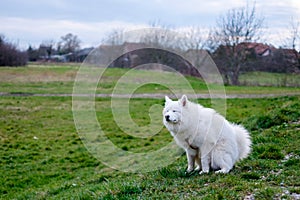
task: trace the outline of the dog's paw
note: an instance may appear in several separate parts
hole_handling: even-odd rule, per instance
[[[200,175],[209,173],[209,170],[203,170],[199,172]]]
[[[198,166],[193,170],[196,171],[200,171],[202,169],[200,168],[202,167]]]
[[[193,172],[194,170],[194,168],[192,167],[188,167],[186,171],[187,174],[189,174]]]
[[[230,171],[226,169],[222,169],[215,172],[217,174],[225,174],[229,172]]]

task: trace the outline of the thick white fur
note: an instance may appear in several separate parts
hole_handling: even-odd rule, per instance
[[[181,99],[177,101],[173,101],[166,96],[165,99],[165,106],[163,112],[163,123],[170,132],[177,144],[186,151],[188,163],[187,173],[198,170],[202,167],[200,174],[209,172],[210,168],[218,171],[215,173],[228,173],[237,161],[247,157],[251,150],[251,142],[249,133],[243,126],[234,124],[229,122],[214,110],[209,108],[205,108],[202,106],[189,101],[184,94]]]

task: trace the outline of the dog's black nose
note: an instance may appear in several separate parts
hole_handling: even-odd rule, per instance
[[[166,121],[170,121],[170,116],[168,115],[165,116]]]

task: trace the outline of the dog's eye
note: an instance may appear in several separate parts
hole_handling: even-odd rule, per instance
[[[176,112],[176,110],[173,110],[173,112]]]

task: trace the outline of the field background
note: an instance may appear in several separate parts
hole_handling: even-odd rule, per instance
[[[10,67],[0,67],[0,93],[19,94],[72,94],[74,81],[78,70],[80,66],[76,65],[30,65],[27,67],[18,67],[14,68]],[[295,94],[299,94],[300,90],[300,75],[294,74],[283,74],[259,72],[251,72],[253,73],[242,74],[240,78],[240,82],[248,86],[226,86],[226,94]],[[123,75],[130,69],[122,69],[114,68],[106,70],[99,84],[96,92],[99,94],[110,94],[113,90],[116,83],[122,75]],[[135,70],[131,73],[133,77],[137,77],[137,83],[139,78],[148,77],[157,77],[157,79],[176,79],[172,73],[161,73],[153,71]],[[196,93],[208,94],[208,90],[206,84],[202,81],[193,77],[186,77]],[[149,84],[147,87],[140,88],[136,93],[164,93],[169,91],[164,87]],[[297,86],[295,87],[286,87],[286,85]],[[177,88],[181,87],[179,84]]]
[[[108,168],[90,154],[84,146],[76,131],[73,119],[71,96],[52,96],[48,94],[72,94],[74,80],[79,66],[74,65],[56,66],[32,65],[28,67],[12,68],[0,68],[0,173],[0,199],[183,199],[242,199],[246,198],[265,199],[295,199],[300,197],[300,151],[299,147],[300,137],[300,87],[283,87],[284,83],[300,83],[299,75],[291,75],[252,73],[242,75],[241,82],[249,82],[249,86],[225,86],[226,94],[246,95],[251,94],[260,95],[271,94],[277,96],[270,98],[254,98],[228,99],[226,116],[230,121],[243,124],[251,133],[253,141],[253,150],[249,158],[239,162],[229,174],[223,175],[211,173],[202,176],[195,174],[185,175],[186,159],[184,155],[171,165],[153,172],[145,173],[125,173]],[[123,133],[114,121],[110,107],[111,103],[111,98],[96,98],[96,115],[103,125],[105,133],[115,145],[127,151],[138,152],[155,150],[170,142],[172,138],[166,129],[162,129],[158,134],[152,137],[142,139],[133,137]],[[153,104],[164,104],[163,98],[150,98],[131,98],[131,115],[136,122],[141,125],[148,124],[150,120],[147,112]],[[119,78],[125,73],[126,69],[109,69],[105,74],[103,81],[98,84],[97,94],[110,94]],[[149,84],[138,89],[135,93],[161,94],[170,92],[167,88],[154,84]],[[208,94],[206,84],[200,80],[192,77],[186,77],[197,93]],[[133,73],[136,77],[149,76],[171,76],[162,73],[139,70]],[[205,106],[211,106],[211,99],[198,99],[197,101]],[[32,96],[35,94],[46,94],[43,96]]]

